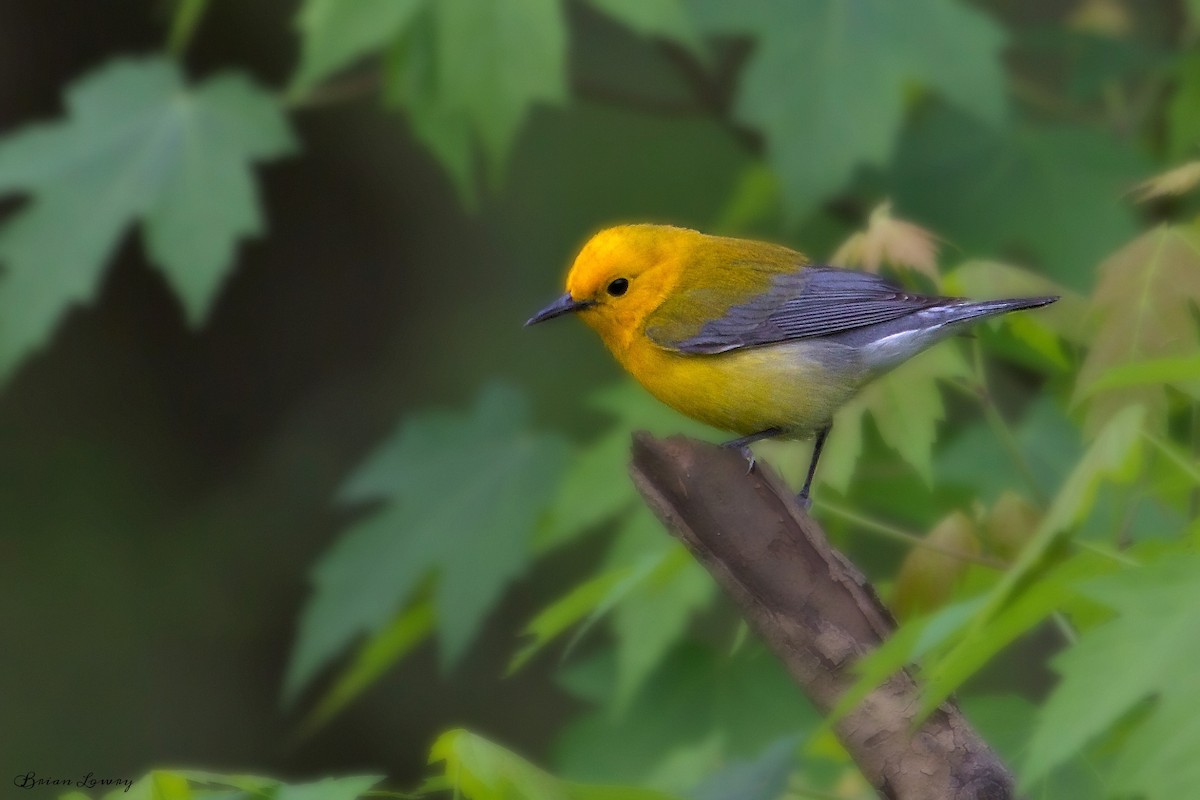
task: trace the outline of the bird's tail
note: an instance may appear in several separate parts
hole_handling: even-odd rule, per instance
[[[972,321],[1014,311],[1045,306],[1057,302],[1060,296],[1042,296],[1038,297],[1015,298],[984,301],[966,301],[945,306],[945,310],[951,322],[961,322]]]

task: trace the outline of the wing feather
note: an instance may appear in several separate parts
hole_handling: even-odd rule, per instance
[[[776,274],[766,290],[744,301],[722,306],[718,294],[711,291],[681,292],[666,302],[648,322],[646,332],[658,345],[686,353],[714,353],[795,339],[825,336],[852,329],[890,321],[946,301],[942,298],[909,294],[879,276],[833,267],[821,266]],[[677,322],[682,319],[708,319],[697,331],[694,325],[688,330]]]

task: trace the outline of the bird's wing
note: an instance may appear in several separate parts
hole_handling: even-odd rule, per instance
[[[800,270],[772,275],[766,290],[731,304],[723,293],[708,287],[676,292],[647,318],[646,334],[660,346],[685,353],[715,353],[796,339],[825,336],[843,331],[893,320],[945,301],[941,298],[910,294],[876,275],[832,267],[807,267]],[[708,320],[699,326],[693,320]]]

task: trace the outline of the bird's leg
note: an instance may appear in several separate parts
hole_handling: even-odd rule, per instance
[[[753,471],[756,461],[749,445],[755,442],[775,437],[783,433],[783,429],[773,427],[723,443],[719,446],[728,449],[738,449],[748,462],[747,474]]]
[[[811,507],[810,490],[820,456],[827,437],[831,429],[831,424],[821,429],[816,436],[812,455],[805,482],[798,496],[798,500],[806,511]]]

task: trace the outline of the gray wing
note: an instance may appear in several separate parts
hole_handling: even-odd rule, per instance
[[[819,337],[894,320],[923,309],[946,302],[946,298],[910,294],[876,275],[832,267],[809,267],[799,271],[777,275],[769,289],[745,302],[725,309],[716,309],[700,330],[685,338],[669,336],[674,325],[648,327],[647,334],[662,346],[686,353],[714,353],[802,338]]]

